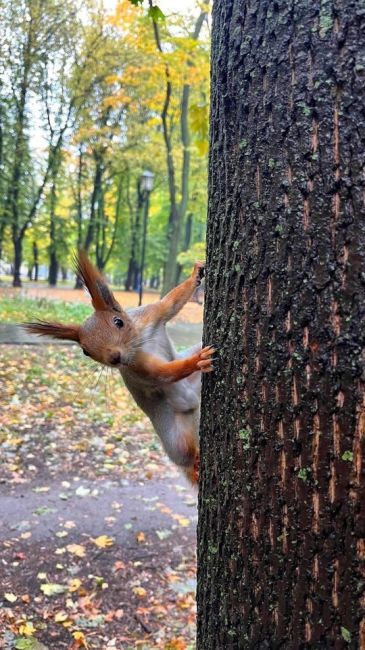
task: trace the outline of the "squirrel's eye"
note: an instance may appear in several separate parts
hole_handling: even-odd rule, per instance
[[[86,356],[90,357],[90,355],[84,348],[83,350],[83,354]]]
[[[113,320],[114,324],[119,328],[122,328],[124,325],[124,321],[121,319],[117,317],[114,317]]]

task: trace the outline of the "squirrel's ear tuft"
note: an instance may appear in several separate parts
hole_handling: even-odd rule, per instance
[[[76,271],[85,287],[86,287],[90,294],[92,299],[92,303],[95,310],[106,310],[111,309],[118,312],[123,312],[119,304],[114,297],[103,277],[96,267],[91,263],[85,251],[80,250],[76,259]]]
[[[28,332],[44,336],[49,336],[54,338],[74,341],[79,342],[79,325],[65,325],[57,322],[37,321],[35,322],[30,322],[22,324],[22,327],[28,331]]]

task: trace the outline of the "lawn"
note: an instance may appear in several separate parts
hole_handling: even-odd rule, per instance
[[[50,288],[43,286],[36,287],[15,290],[8,288],[0,288],[0,323],[19,323],[27,320],[42,319],[51,319],[69,322],[81,322],[92,313],[91,301],[87,293],[83,290]],[[176,322],[193,323],[201,323],[203,316],[203,307],[195,302],[188,302],[174,319]],[[138,295],[134,292],[115,291],[115,297],[125,309],[136,307],[138,303]],[[159,298],[158,294],[146,292],[143,299],[143,304],[148,304],[152,302],[156,302]]]
[[[92,307],[79,302],[67,302],[63,300],[52,299],[43,297],[37,298],[30,298],[10,293],[0,296],[0,307],[1,323],[19,323],[36,319],[43,320],[51,320],[80,323],[92,314]]]
[[[107,373],[72,347],[51,345],[26,347],[2,345],[0,349],[0,446],[2,518],[0,524],[0,540],[3,560],[0,571],[0,648],[23,650],[75,650],[82,647],[91,650],[130,650],[134,648],[176,650],[193,648],[195,617],[194,587],[195,583],[195,494],[165,456],[148,421],[131,400],[117,373]],[[60,307],[46,304],[40,317],[54,317],[46,310]],[[28,317],[24,309],[20,318]]]

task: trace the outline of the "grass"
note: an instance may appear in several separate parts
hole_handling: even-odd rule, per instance
[[[0,321],[2,324],[9,323],[16,324],[37,319],[44,320],[50,320],[80,323],[92,314],[92,307],[81,303],[52,300],[44,298],[25,298],[17,296],[0,296]]]

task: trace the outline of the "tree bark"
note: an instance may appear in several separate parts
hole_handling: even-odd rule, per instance
[[[207,268],[204,342],[214,343],[219,352],[218,370],[203,379],[201,435],[201,487],[199,499],[198,561],[198,650],[301,648],[365,648],[365,627],[361,619],[361,564],[364,558],[364,478],[361,472],[365,423],[364,364],[365,235],[364,216],[364,55],[365,47],[364,8],[353,0],[310,3],[305,0],[274,2],[267,0],[216,0],[213,12],[211,127]]]

